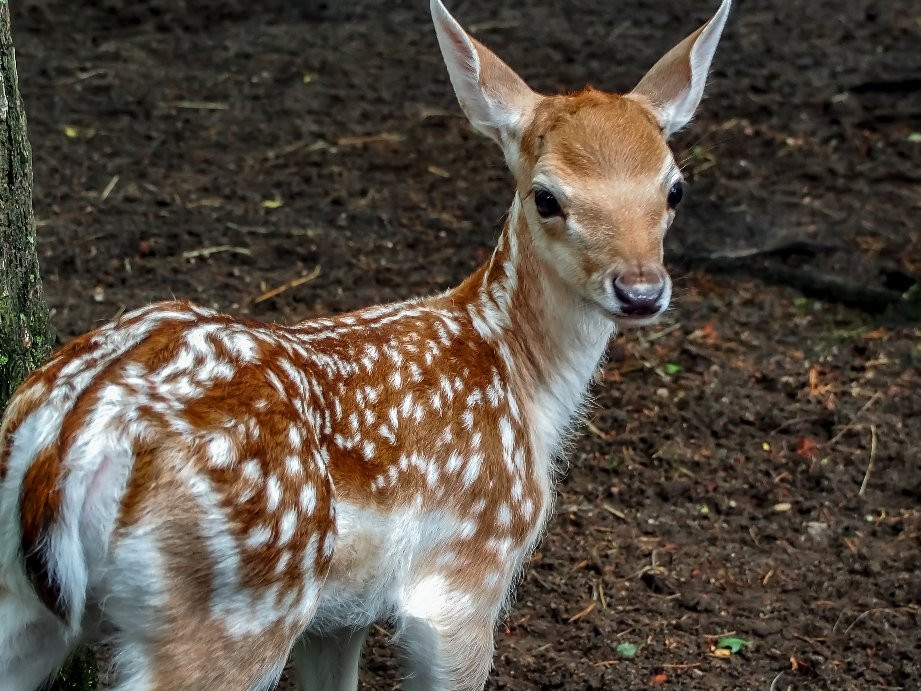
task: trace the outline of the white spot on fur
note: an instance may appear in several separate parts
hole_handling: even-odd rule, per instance
[[[282,487],[276,475],[272,474],[268,478],[266,483],[267,503],[268,510],[273,512],[279,508],[282,496]]]

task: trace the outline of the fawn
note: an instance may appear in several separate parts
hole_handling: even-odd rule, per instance
[[[179,301],[149,305],[74,340],[29,377],[9,404],[0,433],[0,689],[27,690],[41,684],[80,642],[107,641],[112,647],[118,689],[268,689],[276,682],[290,654],[300,688],[356,689],[361,644],[374,621],[390,621],[408,672],[406,689],[482,689],[492,664],[494,630],[525,560],[542,534],[553,500],[555,463],[616,325],[649,325],[668,307],[672,286],[663,265],[663,238],[682,196],[682,178],[666,139],[693,118],[731,3],[725,0],[711,21],[667,53],[627,96],[588,89],[572,95],[542,96],[531,90],[507,65],[463,30],[438,0],[430,0],[437,37],[458,100],[475,129],[497,141],[517,184],[508,219],[492,257],[460,286],[443,294],[285,326],[245,321]]]

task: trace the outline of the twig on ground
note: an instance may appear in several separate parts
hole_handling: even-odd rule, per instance
[[[321,271],[321,266],[317,265],[311,272],[305,275],[287,282],[262,294],[253,300],[253,304],[257,304],[272,298],[293,288],[300,286],[313,280],[319,276]]]
[[[661,330],[648,335],[642,336],[642,340],[648,343],[656,341],[668,335],[681,328],[682,328],[682,324],[676,323]]]
[[[206,258],[218,253],[225,252],[230,252],[250,256],[251,252],[248,248],[229,245],[216,245],[183,252],[182,257],[185,260],[197,258]]]
[[[848,423],[833,437],[824,445],[831,446],[836,442],[848,431],[852,428],[858,418],[874,403],[883,395],[877,391],[854,415]]]
[[[781,671],[776,675],[771,684],[768,691],[774,691],[778,688],[778,684],[785,673],[785,671]]]
[[[605,661],[600,661],[593,664],[594,667],[603,669],[620,664],[619,660],[603,660]]]
[[[115,313],[110,319],[110,321],[114,322],[118,320],[125,312],[127,307],[123,302]]]
[[[803,641],[808,643],[814,647],[816,647],[822,642],[827,639],[823,637],[818,637],[812,638],[796,633],[791,633],[792,637]]]
[[[571,624],[583,618],[589,614],[597,607],[597,603],[593,602],[588,606],[584,609],[571,617],[567,620],[567,624]]]
[[[864,477],[858,492],[858,496],[864,496],[875,462],[877,453],[877,435],[876,426],[872,424],[870,425],[871,437],[869,460]]]
[[[195,110],[228,110],[229,106],[227,103],[217,102],[180,100],[167,104],[175,108]]]
[[[879,612],[898,612],[902,609],[909,609],[907,608],[890,608],[883,607],[879,608],[873,608],[865,611],[858,615],[844,631],[845,635],[849,634],[852,629],[863,619],[868,615]]]
[[[607,504],[603,504],[602,508],[613,515],[622,520],[626,520],[626,516],[623,512],[616,509]]]
[[[115,174],[100,194],[100,202],[104,202],[112,192],[117,184],[121,176]]]
[[[602,606],[603,611],[607,609],[607,603],[602,579],[598,579],[597,584],[597,591],[599,600]]]
[[[595,436],[599,438],[604,441],[611,441],[611,436],[603,431],[599,428],[592,422],[590,420],[586,419],[584,423],[587,429]]]
[[[406,138],[400,133],[382,132],[383,133],[361,136],[348,136],[339,138],[336,142],[336,146],[343,147],[360,146],[370,144],[392,144],[401,142]]]

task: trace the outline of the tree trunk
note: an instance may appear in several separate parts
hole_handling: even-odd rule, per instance
[[[32,206],[32,178],[31,149],[27,138],[25,114],[19,93],[13,45],[10,33],[9,7],[5,0],[0,0],[0,410],[4,407],[12,393],[29,371],[43,362],[50,353],[53,345],[53,334],[42,292],[35,242],[35,227]]]
[[[0,0],[0,415],[14,391],[29,371],[40,365],[49,356],[54,344],[54,335],[42,290],[37,257],[35,227],[32,205],[32,172],[31,149],[28,141],[25,114],[19,92],[14,50],[10,28],[10,14],[7,0]],[[53,689],[75,691],[96,688],[95,666],[92,653],[81,649],[49,687]]]

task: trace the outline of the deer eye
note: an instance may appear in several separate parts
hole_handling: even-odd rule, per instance
[[[668,192],[667,201],[669,208],[674,209],[679,205],[683,197],[683,184],[680,182],[675,182]]]
[[[534,192],[535,205],[538,212],[541,217],[546,218],[562,215],[561,207],[555,197],[549,192],[545,190],[539,189]]]

